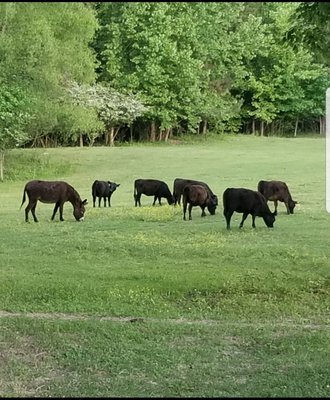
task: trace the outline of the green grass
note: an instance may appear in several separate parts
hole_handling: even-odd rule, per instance
[[[0,303],[1,317],[0,362],[4,359],[4,367],[0,369],[0,396],[202,396],[330,396],[329,363],[324,355],[329,352],[330,290],[329,258],[330,254],[329,216],[325,209],[325,138],[297,138],[293,139],[234,136],[195,144],[170,145],[14,150],[6,158],[10,178],[0,185]],[[284,180],[289,185],[293,198],[299,202],[294,215],[286,215],[284,203],[280,203],[274,229],[268,229],[261,218],[256,219],[256,230],[252,229],[250,215],[240,231],[238,227],[242,214],[233,214],[231,231],[227,231],[222,211],[222,194],[226,187],[244,187],[255,189],[260,178]],[[142,195],[142,207],[134,208],[133,183],[136,178],[154,178],[166,181],[171,189],[176,176],[206,181],[218,196],[220,203],[215,216],[200,217],[201,209],[193,208],[192,221],[182,221],[182,208],[165,205],[152,207],[153,198]],[[34,178],[67,180],[89,201],[84,223],[74,221],[70,202],[64,205],[64,222],[50,221],[53,205],[39,203],[36,212],[40,223],[24,223],[24,207],[20,210],[24,183]],[[91,185],[95,179],[115,181],[121,185],[111,197],[112,208],[92,208]],[[127,317],[141,318],[135,323],[126,322]]]

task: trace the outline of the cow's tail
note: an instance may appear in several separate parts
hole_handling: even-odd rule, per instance
[[[263,194],[264,192],[264,185],[265,181],[261,180],[262,181],[259,181],[257,189],[259,192]]]
[[[227,188],[223,193],[222,199],[224,211],[225,210],[227,209],[228,202],[227,204],[227,198],[229,190],[229,188]]]
[[[135,181],[134,183],[134,201],[136,201],[137,192],[136,183]]]
[[[21,209],[23,205],[26,200],[26,186],[25,186],[23,191],[23,195],[22,202],[20,208]]]
[[[92,186],[92,196],[96,196],[96,186],[98,182],[98,180],[95,180]]]

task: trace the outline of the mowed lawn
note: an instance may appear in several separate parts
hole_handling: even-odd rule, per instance
[[[264,138],[238,135],[194,144],[142,145],[114,147],[39,149],[22,149],[13,151],[6,157],[8,179],[0,185],[0,396],[147,396],[198,396],[202,397],[233,396],[330,396],[329,360],[330,296],[330,216],[325,209],[325,138]],[[242,215],[235,212],[228,232],[223,215],[222,194],[227,187],[244,187],[256,190],[259,179],[286,181],[297,204],[294,215],[287,215],[284,204],[280,202],[274,229],[268,229],[261,218],[256,219],[256,230],[251,227],[252,219],[248,217],[242,230],[238,228]],[[208,183],[220,200],[216,215],[201,218],[201,208],[193,208],[192,221],[183,221],[182,208],[166,205],[152,207],[153,197],[141,196],[142,207],[134,207],[133,185],[136,178],[162,179],[172,188],[175,177],[197,179]],[[50,220],[54,205],[38,203],[36,211],[40,223],[25,223],[24,206],[20,209],[24,184],[31,179],[67,180],[88,203],[84,222],[78,223],[74,219],[70,202],[64,205],[64,222]],[[121,184],[111,198],[112,208],[92,207],[91,187],[94,179],[114,181]]]

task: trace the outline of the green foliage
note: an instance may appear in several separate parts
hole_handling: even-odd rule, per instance
[[[0,151],[3,151],[9,148],[21,146],[27,140],[28,136],[24,129],[24,128],[31,117],[27,111],[28,109],[28,102],[27,95],[21,90],[19,86],[10,86],[0,85]]]
[[[247,91],[242,96],[249,100],[243,106],[248,116],[270,123],[276,119],[313,118],[324,115],[325,103],[325,91],[330,82],[329,71],[322,65],[315,62],[311,53],[301,45],[294,47],[290,42],[282,40],[290,25],[290,19],[295,11],[297,5],[293,3],[265,3],[260,14],[267,23],[264,26],[266,30],[268,43],[256,58],[249,63],[247,78],[240,87]]]
[[[326,2],[300,2],[291,17],[290,22],[290,26],[287,30],[286,35],[291,42],[296,46],[302,43],[308,46],[316,55],[320,62],[325,62],[329,67],[330,61],[328,51],[329,45],[330,23],[330,5]]]
[[[329,71],[326,53],[329,27],[329,8],[326,4],[314,2],[300,3],[245,3],[199,3],[177,2],[145,3],[141,2],[54,3],[3,2],[0,6],[0,131],[0,141],[3,150],[28,142],[33,146],[48,143],[74,146],[79,138],[92,144],[96,138],[106,138],[123,137],[127,138],[125,128],[130,127],[130,139],[147,137],[154,141],[159,132],[159,140],[168,140],[171,134],[179,136],[211,131],[219,133],[240,131],[256,120],[267,123],[276,135],[276,124],[292,127],[298,120],[310,124],[324,116],[325,89],[330,85]]]
[[[69,113],[71,119],[76,119],[71,130],[82,130],[86,128],[85,120],[79,127],[81,112],[76,113],[74,106],[68,107],[69,100],[65,88],[67,82],[74,79],[78,82],[85,83],[93,82],[95,78],[95,58],[88,46],[94,34],[97,24],[93,11],[82,3],[10,3],[6,2],[0,4],[0,83],[6,88],[14,86],[16,91],[20,96],[14,106],[14,115],[18,116],[16,124],[12,125],[10,120],[6,119],[7,124],[14,133],[16,142],[21,142],[15,126],[19,125],[20,131],[24,133],[24,139],[28,138],[32,140],[55,131],[62,122],[63,115]],[[8,105],[2,105],[3,110],[14,105],[9,101]],[[12,142],[7,142],[7,148],[12,147]],[[2,96],[2,103],[7,99]],[[23,119],[26,114],[31,117]]]

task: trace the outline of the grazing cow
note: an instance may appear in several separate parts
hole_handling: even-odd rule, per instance
[[[189,220],[193,219],[192,218],[191,213],[193,206],[200,206],[202,210],[202,217],[206,216],[205,211],[205,207],[210,206],[216,207],[215,202],[216,200],[210,194],[209,190],[205,186],[189,184],[184,187],[183,192],[183,219],[186,220],[186,215],[187,205],[189,204],[188,210],[189,216]]]
[[[167,199],[169,205],[173,204],[174,200],[168,186],[165,182],[159,180],[151,179],[137,179],[134,183],[134,191],[135,207],[138,203],[140,207],[141,205],[140,199],[142,194],[149,196],[154,196],[153,207],[157,199],[158,199],[160,206],[162,197]]]
[[[73,205],[73,215],[77,221],[84,221],[85,206],[87,204],[87,199],[82,201],[77,191],[69,184],[63,181],[50,181],[32,180],[27,183],[24,188],[22,203],[20,209],[26,200],[26,193],[30,201],[25,209],[25,221],[28,222],[28,214],[30,209],[35,222],[38,222],[35,211],[38,200],[44,203],[55,203],[55,205],[51,219],[54,220],[57,210],[60,209],[60,220],[64,222],[63,215],[63,204],[68,201]]]
[[[192,180],[190,179],[176,178],[173,183],[173,187],[174,205],[179,204],[180,206],[181,197],[183,194],[184,189],[186,185],[190,185],[191,184],[196,185],[200,185],[206,188],[208,191],[213,201],[208,204],[207,208],[211,215],[214,215],[218,204],[218,199],[216,195],[215,195],[207,184],[201,181]]]
[[[284,202],[287,210],[287,214],[293,214],[295,206],[298,203],[292,199],[290,192],[286,183],[281,181],[268,181],[260,180],[257,189],[266,199],[266,201],[273,201],[275,208],[275,216],[277,213],[278,201]]]
[[[110,200],[113,193],[113,192],[121,185],[114,182],[108,181],[103,181],[95,180],[92,186],[93,207],[95,207],[96,196],[97,198],[98,196],[98,206],[100,207],[102,197],[104,201],[104,207],[106,207],[106,200],[108,200],[108,206],[111,207]]]
[[[239,226],[241,229],[245,220],[250,213],[252,217],[252,227],[255,228],[255,217],[257,216],[262,217],[267,227],[272,228],[275,221],[275,215],[271,212],[263,195],[257,191],[243,188],[227,188],[223,194],[223,203],[224,209],[223,213],[225,217],[227,225],[227,229],[230,229],[230,220],[234,212],[243,213],[242,221]]]

